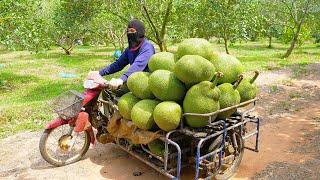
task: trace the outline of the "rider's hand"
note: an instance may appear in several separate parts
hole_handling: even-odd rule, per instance
[[[124,83],[122,79],[118,79],[112,78],[108,83],[111,87],[111,88],[115,90],[119,88],[122,84],[123,86],[123,82]]]

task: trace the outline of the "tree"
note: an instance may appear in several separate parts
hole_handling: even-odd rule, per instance
[[[236,0],[211,0],[208,5],[211,11],[210,15],[208,16],[212,17],[212,23],[214,23],[213,31],[217,37],[221,37],[224,41],[224,45],[226,53],[229,54],[228,43],[232,38],[236,38],[238,34],[238,30],[240,17],[239,15],[240,9],[240,4],[241,3]]]
[[[106,12],[107,7],[104,7],[103,7],[101,11],[93,18],[89,27],[89,31],[91,32],[91,39],[92,43],[99,44],[103,44],[107,45],[112,44],[115,49],[120,49],[123,53],[125,46],[125,34],[126,24],[121,21],[116,17],[112,15],[107,11]],[[108,5],[104,4],[104,6]]]
[[[41,1],[33,0],[17,1],[9,0],[3,0],[0,4],[0,43],[6,46],[7,48],[15,50],[25,49],[37,52],[44,49],[48,49],[52,43],[52,39],[48,35],[50,32],[51,22],[49,17],[52,12],[48,10],[47,6],[52,6],[54,2]]]
[[[272,48],[272,38],[277,37],[281,36],[280,35],[283,31],[284,24],[282,21],[281,14],[277,11],[279,4],[269,0],[263,0],[265,1],[261,1],[258,5],[257,11],[259,12],[261,24],[261,32],[263,36],[268,38],[268,48]]]
[[[98,0],[83,1],[73,0],[64,0],[66,1],[61,1],[59,5],[56,9],[54,19],[53,17],[55,30],[52,35],[52,36],[55,41],[56,45],[60,46],[64,50],[67,55],[70,55],[73,49],[75,44],[75,40],[80,39],[85,41],[86,37],[91,35],[89,29],[90,23],[93,18],[101,9],[102,2]]]
[[[292,37],[290,45],[286,52],[283,56],[283,58],[285,58],[289,57],[296,45],[299,39],[300,34],[306,21],[311,17],[313,11],[319,11],[319,8],[320,4],[319,0],[281,0],[281,6],[279,6],[281,13],[283,13],[284,17],[289,17],[286,19],[287,23],[286,27],[290,28],[292,31]]]

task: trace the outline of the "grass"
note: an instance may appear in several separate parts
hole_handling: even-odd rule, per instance
[[[62,49],[55,49],[37,54],[32,54],[26,51],[16,51],[16,52],[0,49],[0,64],[4,65],[0,70],[0,138],[5,137],[16,132],[28,130],[33,131],[42,129],[45,123],[52,119],[55,115],[51,109],[51,103],[54,98],[63,92],[72,89],[83,91],[82,85],[82,81],[89,71],[100,69],[113,61],[111,57],[114,48],[108,47],[98,47],[80,46],[76,48],[71,56],[64,55]],[[298,49],[295,49],[293,54],[287,59],[280,58],[285,51],[288,45],[284,45],[279,43],[274,43],[271,49],[267,48],[267,43],[261,42],[250,42],[246,43],[237,43],[230,47],[231,54],[237,56],[245,66],[247,71],[259,70],[264,71],[279,69],[290,66],[295,68],[295,76],[299,76],[304,74],[306,65],[310,63],[319,62],[320,56],[320,48],[313,44],[307,44]],[[79,78],[64,79],[58,75],[63,72],[76,74]],[[222,44],[215,44],[214,47],[217,51],[223,52],[224,48]],[[106,78],[118,77],[124,72],[123,71],[107,77]],[[170,46],[169,51],[175,51],[177,46]],[[271,88],[274,93],[278,91],[277,85]],[[293,97],[298,96],[293,93]]]

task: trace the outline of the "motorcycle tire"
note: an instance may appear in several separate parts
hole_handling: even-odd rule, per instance
[[[71,164],[80,160],[81,160],[88,150],[90,145],[90,135],[88,131],[84,131],[85,138],[84,141],[85,141],[83,146],[80,152],[74,156],[65,160],[58,160],[51,157],[47,151],[46,146],[48,138],[53,129],[46,129],[43,133],[40,139],[39,146],[41,156],[50,164],[58,167],[66,165]]]

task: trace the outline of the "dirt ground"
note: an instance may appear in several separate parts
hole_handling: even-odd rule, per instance
[[[297,75],[295,67],[282,70],[263,73],[259,76],[257,82],[260,87],[261,91],[259,96],[260,100],[255,111],[262,119],[259,153],[253,152],[246,150],[240,168],[232,179],[320,179],[320,142],[320,64],[307,65],[305,73]],[[98,144],[96,148],[88,152],[84,159],[79,162],[63,167],[53,167],[46,163],[40,156],[38,145],[41,132],[25,132],[0,140],[0,179],[131,179],[167,179],[155,171],[129,155],[113,144],[102,145]],[[245,145],[252,146],[253,144],[250,139]],[[183,179],[192,179],[192,176],[185,175]],[[134,176],[134,172],[141,172],[141,176]]]

